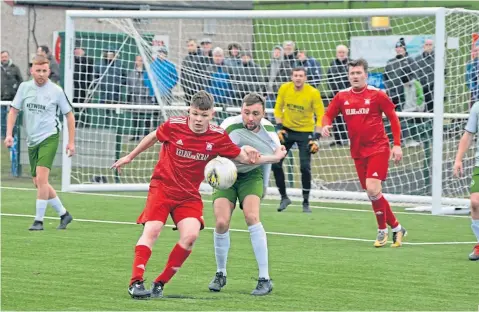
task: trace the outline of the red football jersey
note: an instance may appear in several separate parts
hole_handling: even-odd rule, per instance
[[[382,113],[385,113],[390,120],[395,116],[395,106],[386,94],[381,90],[371,86],[367,86],[362,91],[356,92],[351,88],[344,89],[337,93],[327,108],[323,125],[328,124],[341,112],[347,127],[350,143],[350,149],[352,158],[364,158],[378,153],[389,152],[390,148],[389,140],[385,132]]]
[[[199,187],[204,178],[204,170],[206,165],[210,160],[219,155],[228,158],[236,158],[241,152],[240,148],[233,143],[224,129],[214,125],[210,125],[207,131],[201,134],[195,133],[188,127],[188,117],[173,117],[157,128],[156,135],[158,140],[163,143],[159,156],[160,158],[154,170],[152,178],[160,182],[170,196],[179,200],[196,199],[200,199]]]

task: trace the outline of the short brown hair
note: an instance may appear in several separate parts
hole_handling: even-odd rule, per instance
[[[198,92],[192,97],[192,99],[190,105],[192,107],[194,107],[204,111],[211,109],[214,107],[214,100],[213,96],[209,93],[203,90],[202,90]]]
[[[260,94],[255,92],[251,92],[244,97],[243,102],[246,106],[250,106],[253,105],[260,103],[261,103],[264,111],[265,107],[265,99]]]
[[[307,71],[305,67],[301,66],[296,66],[298,67],[294,67],[292,70],[291,74],[293,74],[295,72],[299,71],[303,71],[305,75],[307,75]]]
[[[348,64],[348,70],[352,67],[356,67],[360,66],[363,67],[364,70],[367,74],[368,70],[368,63],[365,59],[361,58],[355,60],[351,60]]]
[[[46,57],[39,55],[35,55],[32,60],[32,65],[39,65],[50,64],[50,61]]]

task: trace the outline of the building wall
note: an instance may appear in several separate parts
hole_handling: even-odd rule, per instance
[[[65,31],[65,8],[39,7],[24,7],[27,13],[22,16],[14,16],[12,7],[1,1],[1,10],[2,50],[9,50],[12,60],[22,69],[22,73],[25,77],[28,69],[28,61],[37,48],[32,32],[29,39],[28,19],[30,15],[30,29],[33,29],[34,13],[36,13],[35,35],[38,45],[46,45],[52,48],[53,31]],[[190,38],[199,39],[206,37],[211,38],[215,46],[226,48],[227,44],[234,41],[240,42],[247,48],[251,49],[253,40],[253,23],[248,20],[239,20],[235,21],[227,20],[217,20],[216,27],[216,34],[204,34],[203,29],[203,20],[164,20],[156,19],[144,24],[138,24],[137,28],[140,32],[158,34],[167,34],[170,38],[169,57],[177,65],[181,63],[181,59],[186,55],[186,40]],[[113,33],[122,31],[108,22],[102,22],[96,19],[76,19],[75,26],[77,31],[98,32],[104,32]],[[99,56],[100,52],[94,57]]]

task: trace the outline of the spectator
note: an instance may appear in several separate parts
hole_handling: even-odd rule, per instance
[[[87,99],[87,93],[90,87],[92,81],[94,65],[94,62],[92,58],[86,56],[84,50],[78,43],[74,51],[74,72],[73,76],[74,84],[74,94],[73,103],[84,103]]]
[[[299,50],[297,54],[297,59],[296,66],[305,68],[307,72],[307,82],[317,89],[321,81],[322,73],[321,65],[314,57],[308,56],[306,50]]]
[[[383,76],[388,95],[396,106],[396,110],[401,111],[405,102],[403,82],[402,80],[403,76],[407,75],[411,76],[407,80],[412,80],[415,76],[414,72],[415,66],[414,60],[410,57],[408,55],[404,38],[400,38],[396,45],[396,57],[388,60]]]
[[[296,64],[297,51],[295,42],[291,41],[285,41],[283,44],[284,56],[284,60],[288,63],[290,68],[294,68]]]
[[[115,50],[111,46],[108,49],[104,51],[100,63],[96,64],[94,68],[94,74],[95,78],[98,82],[98,87],[100,103],[112,104],[121,102],[121,87],[126,84],[126,75],[125,71],[122,67],[121,61],[117,57]]]
[[[472,51],[472,59],[466,65],[466,85],[469,90],[471,95],[470,102],[470,107],[472,107],[472,104],[479,100],[479,39],[475,44],[475,45]]]
[[[235,85],[236,94],[237,98],[241,101],[248,93],[257,92],[261,92],[262,88],[262,80],[263,76],[260,67],[253,61],[251,52],[247,51],[241,51],[241,65],[237,67],[233,68],[233,73]]]
[[[18,88],[20,84],[23,80],[19,67],[13,63],[13,62],[10,58],[8,51],[1,51],[1,101],[12,101],[16,94]],[[5,139],[6,131],[6,126],[7,106],[1,106],[1,112],[0,110],[1,118],[1,137]]]
[[[178,80],[178,76],[177,71],[175,66],[172,62],[167,59],[168,55],[168,51],[165,46],[161,46],[157,52],[157,56],[153,63],[150,66],[152,73],[155,77],[157,87],[160,94],[161,99],[164,105],[170,105],[172,102],[172,91],[173,87],[177,84]],[[146,71],[145,70],[144,77],[145,81],[145,85],[149,88],[151,97],[155,97],[154,89]]]
[[[210,38],[203,38],[200,43],[201,47],[200,52],[200,58],[202,62],[206,65],[206,67],[212,64],[213,64],[212,44],[212,42]]]
[[[213,95],[215,103],[223,104],[225,106],[234,104],[234,94],[233,87],[231,81],[232,76],[230,70],[224,63],[224,52],[222,48],[216,47],[213,51],[213,64],[208,67],[208,71],[210,76],[209,81],[209,85],[206,90],[209,94]],[[226,119],[227,114],[220,112],[218,115],[219,119],[218,122],[220,123],[225,117]]]
[[[228,44],[227,48],[228,52],[228,56],[225,60],[225,65],[229,67],[237,67],[241,66],[242,62],[241,58],[242,46],[238,43],[235,42]]]
[[[416,76],[422,86],[425,100],[426,111],[433,112],[434,102],[434,98],[433,94],[434,90],[434,64],[435,60],[434,49],[434,43],[432,39],[426,39],[423,48],[422,54],[418,55],[415,60],[416,62]]]
[[[40,55],[45,57],[49,60],[50,64],[50,70],[51,72],[49,78],[52,81],[57,84],[60,84],[60,76],[61,78],[60,72],[60,68],[57,62],[51,53],[50,49],[45,45],[43,45],[38,47],[37,51],[37,55]]]
[[[276,100],[277,93],[279,89],[282,84],[290,81],[291,72],[292,68],[289,62],[284,61],[284,53],[283,49],[280,45],[276,45],[273,49],[271,57],[271,61],[266,70],[265,77],[266,93],[267,97],[266,102],[266,108],[274,108]],[[267,114],[268,119],[272,119],[272,115]]]
[[[185,94],[185,100],[188,105],[191,101],[193,95],[204,88],[205,77],[203,76],[205,72],[205,66],[201,61],[200,54],[199,56],[200,51],[195,40],[191,39],[187,41],[188,55],[184,59],[182,63],[181,70],[181,85]]]
[[[142,56],[138,55],[135,58],[135,65],[134,70],[129,72],[127,79],[127,91],[128,97],[127,101],[132,104],[145,105],[151,104],[151,98],[149,94],[149,89],[145,83],[145,78],[144,74],[146,73]],[[151,114],[144,113],[137,110],[132,115],[132,125],[134,133],[131,141],[140,139],[140,136],[144,136],[149,133],[151,125]],[[140,120],[144,120],[144,125],[140,124]]]
[[[327,75],[328,86],[331,92],[330,98],[334,98],[334,97],[339,91],[351,87],[348,77],[348,55],[349,49],[344,45],[338,45],[336,48],[336,58],[330,64]],[[348,139],[348,135],[347,130],[342,114],[339,114],[335,119],[333,125],[333,129],[334,141],[330,146],[338,145],[342,145],[347,143]]]

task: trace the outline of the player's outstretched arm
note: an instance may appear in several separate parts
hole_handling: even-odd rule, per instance
[[[474,134],[467,131],[465,131],[459,143],[458,149],[456,155],[453,171],[454,176],[458,177],[462,176],[463,172],[463,163],[462,163],[464,155],[469,148],[473,140],[474,136]]]
[[[280,162],[287,154],[286,147],[282,145],[276,149],[274,155],[260,155],[258,160],[255,164],[271,164]]]
[[[120,173],[120,170],[121,166],[125,165],[131,162],[135,157],[155,144],[158,140],[156,135],[156,131],[152,131],[152,132],[143,138],[134,150],[127,155],[121,158],[116,162],[112,165],[111,169],[117,169]]]
[[[73,112],[70,111],[70,112],[66,114],[66,115],[68,130],[69,137],[67,146],[65,151],[69,157],[73,156],[75,153],[75,146],[74,142],[75,138],[75,118]]]
[[[6,147],[8,148],[12,146],[13,144],[13,131],[14,125],[15,125],[19,110],[13,107],[11,107],[9,113],[8,112],[7,122],[6,137],[4,142]]]

